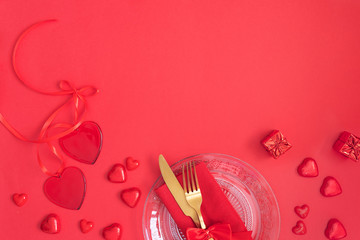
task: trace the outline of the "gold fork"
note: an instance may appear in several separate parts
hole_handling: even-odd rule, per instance
[[[202,197],[198,180],[196,172],[195,165],[193,162],[183,164],[182,170],[183,182],[183,186],[185,194],[186,199],[188,203],[196,212],[199,218],[201,227],[202,229],[206,229],[206,226],[203,219],[201,212]]]

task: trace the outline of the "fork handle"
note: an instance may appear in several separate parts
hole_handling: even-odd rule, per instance
[[[200,210],[196,210],[200,223],[202,229],[206,229],[206,225],[205,224]]]

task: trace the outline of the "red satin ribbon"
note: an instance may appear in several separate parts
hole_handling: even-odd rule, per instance
[[[41,170],[46,174],[51,176],[58,175],[61,173],[65,166],[65,162],[63,157],[52,142],[53,141],[67,135],[77,129],[83,121],[88,107],[87,105],[86,97],[92,96],[98,93],[99,91],[95,86],[87,86],[80,88],[76,88],[69,81],[61,80],[59,85],[60,91],[48,92],[33,86],[30,82],[25,80],[18,69],[17,64],[17,54],[19,46],[28,33],[40,26],[46,23],[58,21],[54,19],[39,22],[32,25],[23,32],[16,41],[13,51],[12,58],[12,63],[14,71],[18,79],[27,87],[32,90],[42,94],[54,96],[70,96],[70,98],[62,105],[54,111],[44,123],[40,131],[38,139],[30,139],[24,136],[17,130],[5,119],[0,112],[0,121],[14,136],[23,141],[34,143],[46,143],[51,151],[60,161],[60,166],[55,173],[50,172],[41,161],[39,145],[37,147],[37,157]],[[68,123],[54,123],[54,121],[61,111],[72,105],[74,108],[74,121],[72,124]],[[65,128],[62,132],[55,134],[49,136],[49,130],[56,128]]]
[[[211,226],[207,229],[192,228],[188,228],[186,232],[187,238],[189,240],[208,240],[212,238],[214,240],[252,240],[252,231],[248,231],[240,232],[233,233],[230,224],[216,224],[212,226]]]
[[[207,229],[193,228],[188,228],[186,232],[187,238],[189,240],[207,240],[211,238],[215,240],[233,240],[232,237],[232,233],[231,228],[229,224],[215,224]]]

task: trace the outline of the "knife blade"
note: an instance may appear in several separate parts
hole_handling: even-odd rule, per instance
[[[159,156],[159,165],[162,176],[167,186],[175,200],[184,214],[185,215],[191,218],[195,224],[198,228],[200,227],[200,223],[196,212],[187,202],[185,197],[185,193],[181,185],[165,159],[161,153]]]

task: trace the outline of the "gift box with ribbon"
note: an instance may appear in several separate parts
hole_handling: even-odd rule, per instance
[[[348,158],[349,158],[357,162],[359,161],[360,157],[360,138],[351,133],[345,131],[340,134],[340,135],[333,147],[334,149]]]
[[[265,148],[275,159],[279,157],[279,156],[283,154],[291,148],[292,146],[287,140],[282,133],[278,130],[273,130],[261,143]]]

